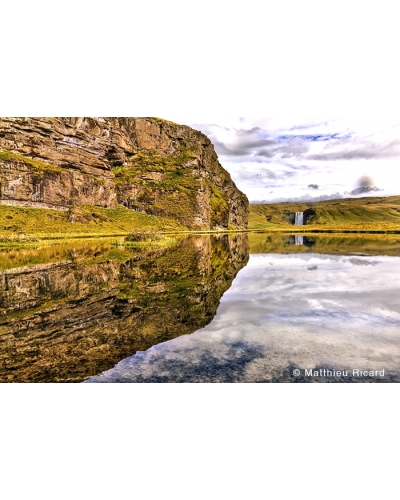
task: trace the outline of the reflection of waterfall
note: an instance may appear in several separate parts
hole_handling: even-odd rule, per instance
[[[303,245],[303,236],[301,235],[295,235],[295,244],[298,245]]]
[[[296,212],[295,215],[295,221],[294,225],[303,225],[303,212]]]

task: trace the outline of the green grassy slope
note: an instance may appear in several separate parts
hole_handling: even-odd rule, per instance
[[[67,211],[8,206],[0,205],[0,241],[6,242],[19,241],[33,237],[45,239],[115,235],[125,235],[131,232],[147,230],[170,231],[176,231],[185,230],[186,228],[173,219],[139,213],[121,206],[114,208],[101,208],[88,205],[77,207]]]
[[[311,203],[254,204],[250,206],[249,229],[289,229],[303,230],[307,229],[358,230],[380,231],[393,230],[400,230],[400,196],[392,196],[390,197],[372,197],[332,200]],[[292,221],[294,212],[305,212],[306,218],[306,226],[294,226]]]

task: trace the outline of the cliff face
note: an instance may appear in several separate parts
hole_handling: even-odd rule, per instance
[[[0,118],[0,204],[50,208],[66,210],[72,206],[87,204],[105,207],[111,207],[121,204],[130,209],[154,215],[172,217],[189,228],[211,228],[246,227],[248,218],[248,201],[246,196],[238,190],[230,176],[221,166],[211,142],[204,134],[189,127],[154,118]]]

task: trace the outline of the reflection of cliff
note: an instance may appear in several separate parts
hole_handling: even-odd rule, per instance
[[[172,248],[140,251],[132,254],[132,258],[122,264],[108,260],[92,264],[71,261],[6,271],[0,274],[0,381],[79,381],[112,367],[115,363],[139,350],[145,350],[153,345],[194,331],[207,325],[215,314],[222,294],[228,289],[237,273],[248,261],[247,235],[240,234],[232,237],[225,235],[216,237],[204,236],[191,237]]]

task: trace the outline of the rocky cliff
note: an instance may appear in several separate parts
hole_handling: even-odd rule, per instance
[[[155,118],[0,118],[0,204],[67,210],[74,206],[89,204],[104,207],[113,207],[120,203],[130,209],[148,214],[174,218],[189,228],[246,228],[248,217],[248,201],[246,196],[238,190],[230,176],[221,166],[211,142],[204,134],[189,127]]]

